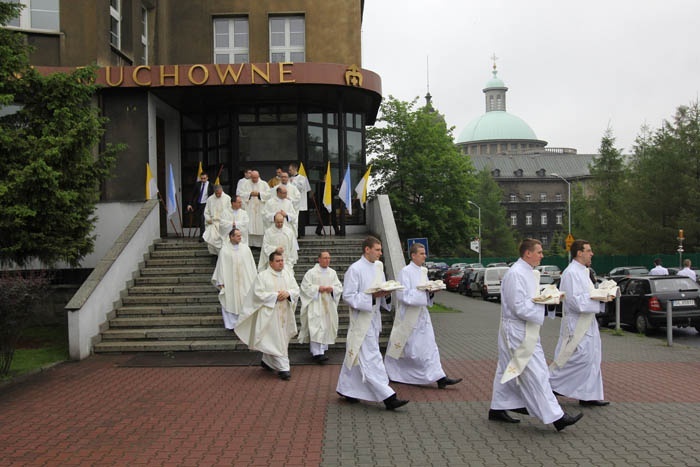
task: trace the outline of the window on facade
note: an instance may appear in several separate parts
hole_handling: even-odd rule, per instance
[[[527,212],[525,216],[525,225],[530,226],[532,225],[532,214],[531,212]]]
[[[531,201],[531,193],[525,193],[525,196],[524,197],[527,202]]]
[[[148,10],[142,6],[141,9],[141,24],[142,28],[141,39],[141,43],[143,50],[143,54],[141,59],[141,63],[145,65],[148,64],[148,46],[149,48],[148,39]]]
[[[543,246],[547,246],[548,244],[548,240],[549,240],[547,236],[546,235],[542,235],[540,239],[541,242]]]
[[[509,197],[509,201],[512,202],[517,202],[517,197],[515,193],[510,193]]]
[[[546,202],[547,200],[547,193],[543,192],[541,192],[539,198],[541,203],[542,202]]]
[[[555,200],[559,202],[562,201],[562,194],[560,193],[556,193],[555,196]]]
[[[121,0],[110,0],[110,44],[115,48],[119,49],[121,45]]]
[[[515,213],[511,213],[510,216],[510,220],[511,226],[517,226],[517,214]]]
[[[541,225],[547,225],[548,221],[548,217],[546,212],[542,212],[541,215]]]
[[[214,63],[220,64],[231,63],[245,63],[249,61],[249,26],[247,17],[236,17],[234,18],[215,18],[213,23],[214,37]]]
[[[305,20],[303,16],[280,17],[276,17],[269,18],[270,54],[270,62],[276,63],[281,62],[305,62]]]
[[[498,95],[497,98],[496,110],[504,110],[503,99],[502,101],[501,95]]]
[[[19,17],[13,19],[6,25],[26,29],[31,29],[53,31],[60,31],[59,14],[59,0],[9,0],[11,1],[3,0],[9,3],[18,3],[24,5]]]
[[[556,224],[558,225],[562,225],[563,223],[563,213],[559,212],[557,213],[556,214]]]

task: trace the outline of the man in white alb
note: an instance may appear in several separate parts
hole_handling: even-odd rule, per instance
[[[272,252],[279,251],[283,254],[286,268],[292,271],[298,259],[298,246],[292,230],[289,226],[285,225],[283,215],[279,213],[275,215],[273,225],[266,230],[263,239],[258,265],[258,270],[261,271],[267,267],[267,259]]]
[[[291,378],[288,346],[292,337],[298,333],[294,313],[299,295],[299,288],[290,270],[284,267],[284,260],[281,254],[274,251],[269,258],[269,267],[258,274],[244,303],[243,310],[239,317],[239,321],[235,329],[236,334],[250,349],[262,352],[261,366],[265,369],[271,371],[276,371],[280,379],[287,380]]]
[[[384,362],[390,381],[408,384],[429,384],[436,383],[439,389],[462,382],[461,378],[448,378],[442,367],[428,308],[432,303],[433,292],[417,289],[417,286],[424,285],[428,282],[427,270],[423,265],[426,259],[425,247],[419,243],[414,243],[409,250],[411,262],[399,272],[398,281],[406,288],[397,291],[398,306]]]
[[[207,200],[204,213],[206,228],[203,237],[204,241],[207,242],[208,249],[211,254],[218,254],[222,246],[223,242],[227,237],[232,228],[233,222],[233,216],[230,196],[224,193],[221,185],[215,185],[213,194]]]
[[[559,340],[556,348],[554,361],[550,366],[550,383],[553,391],[561,395],[579,400],[581,406],[605,406],[610,403],[604,400],[603,385],[601,369],[602,347],[596,313],[604,311],[605,303],[591,298],[590,293],[593,283],[590,278],[590,267],[593,254],[590,243],[582,239],[577,239],[571,244],[570,251],[573,259],[561,275],[560,290],[565,293]]]
[[[300,287],[301,293],[300,297],[302,305],[300,315],[301,328],[298,337],[298,343],[309,343],[313,361],[321,364],[329,359],[325,354],[329,345],[334,344],[337,336],[338,328],[338,313],[337,309],[343,288],[334,269],[330,268],[331,256],[328,250],[322,250],[319,254],[317,264],[305,274]]]
[[[265,203],[269,198],[269,187],[267,183],[260,179],[259,172],[255,170],[251,172],[251,178],[242,184],[240,195],[243,203],[243,207],[249,215],[249,245],[255,247],[260,247],[262,243],[262,239],[265,229],[265,224],[263,220],[263,210]]]
[[[539,283],[533,267],[539,265],[543,256],[541,242],[533,239],[526,239],[521,242],[519,249],[520,257],[503,277],[501,289],[501,320],[498,338],[498,364],[493,383],[492,399],[488,416],[489,420],[511,423],[517,423],[521,420],[509,416],[507,410],[531,415],[536,417],[546,424],[553,423],[555,428],[559,431],[577,422],[583,414],[572,416],[563,411],[552,391],[549,381],[549,373],[539,336],[539,331],[545,316],[545,305],[534,303],[533,298],[539,293]]]
[[[241,231],[235,228],[229,233],[229,241],[224,241],[218,257],[216,267],[212,277],[212,284],[219,289],[219,300],[222,307],[222,314],[225,328],[231,330],[235,329],[242,307],[244,298],[246,297],[257,274],[253,257],[249,247],[242,242]]]
[[[241,194],[241,190],[244,183],[251,178],[251,174],[252,170],[248,168],[247,167],[244,171],[244,177],[238,180],[235,193],[236,195],[240,195]]]
[[[311,187],[309,183],[308,178],[298,172],[299,168],[296,162],[294,162],[289,164],[289,169],[290,183],[296,187],[300,194],[300,199],[298,209],[298,236],[304,236],[304,229],[308,222],[308,194],[311,190]]]
[[[367,292],[386,281],[382,263],[378,261],[382,253],[381,243],[377,238],[370,236],[363,241],[363,255],[359,260],[352,264],[345,274],[343,288],[343,298],[350,308],[349,313],[350,322],[347,336],[345,357],[340,373],[336,391],[350,403],[357,403],[360,399],[375,402],[383,401],[387,410],[393,410],[408,403],[408,400],[398,399],[396,393],[389,385],[389,381],[379,347],[379,336],[381,332],[381,319],[380,306],[389,309],[386,298],[392,292],[382,291]]]
[[[241,231],[242,243],[248,245],[248,235],[249,217],[246,211],[242,207],[242,202],[241,197],[237,195],[232,199],[231,203],[233,218],[233,226]]]
[[[296,239],[296,228],[297,216],[296,211],[293,206],[292,202],[288,197],[288,187],[279,183],[276,188],[272,190],[270,196],[263,209],[263,217],[266,228],[273,224],[275,215],[279,213],[283,215],[285,223],[290,227],[295,234]]]

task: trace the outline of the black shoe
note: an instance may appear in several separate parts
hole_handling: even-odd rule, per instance
[[[564,415],[559,419],[553,422],[554,425],[558,432],[569,426],[572,425],[579,421],[583,417],[583,413],[579,413],[578,415],[574,416],[564,413]]]
[[[353,404],[358,403],[359,401],[357,398],[346,396],[336,391],[338,395],[345,399],[346,402]]]
[[[512,409],[510,409],[510,411],[521,414],[525,415],[529,415],[529,411],[524,407],[520,408]]]
[[[490,409],[488,413],[488,419],[494,421],[499,421],[507,423],[518,423],[521,421],[508,415],[506,410],[498,410]]]
[[[599,400],[580,400],[579,403],[580,406],[595,406],[600,407],[609,405],[610,403],[609,401]]]
[[[286,381],[290,380],[291,376],[291,375],[290,371],[279,371],[278,374],[279,378]]]
[[[260,364],[262,368],[268,371],[273,371],[273,369],[267,364],[263,361],[262,360]]]
[[[449,385],[453,385],[458,383],[462,381],[462,378],[458,378],[454,379],[446,377],[443,377],[437,381],[437,385],[439,389],[444,389]]]
[[[392,411],[407,404],[410,401],[406,400],[402,400],[397,398],[396,394],[393,394],[393,395],[389,397],[383,401],[387,410],[391,410]]]
[[[312,358],[313,361],[318,364],[322,364],[328,360],[329,358],[326,356],[322,354],[320,355],[313,355]]]
[[[320,230],[316,230],[315,233],[317,236],[321,236],[323,235]]]

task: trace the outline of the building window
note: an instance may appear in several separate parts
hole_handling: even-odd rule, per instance
[[[526,202],[532,201],[531,200],[531,194],[526,192],[524,197]]]
[[[19,17],[12,19],[7,25],[13,27],[38,30],[56,31],[60,31],[59,14],[59,0],[12,0],[7,3],[18,3],[24,5]]]
[[[546,202],[547,200],[547,193],[545,192],[541,192],[539,196],[540,202]]]
[[[515,193],[510,193],[509,197],[509,201],[512,202],[517,202],[517,197]]]
[[[542,212],[541,215],[541,225],[547,225],[548,221],[548,217],[546,212]]]
[[[500,177],[500,169],[494,169],[492,172],[492,176],[495,177]]]
[[[542,245],[546,247],[548,244],[548,240],[549,240],[547,236],[546,235],[542,235],[540,240],[542,244]]]
[[[247,63],[249,60],[249,26],[247,17],[237,17],[235,18],[215,18],[213,23],[214,37],[214,63],[220,64],[235,63]]]
[[[120,49],[121,41],[121,0],[110,0],[110,43],[114,48]]]
[[[555,199],[557,202],[561,202],[562,200],[562,194],[560,193],[556,193],[555,195]]]
[[[289,17],[272,17],[269,19],[270,51],[270,62],[276,63],[281,62],[305,62],[305,20],[303,16],[293,16]]]
[[[517,177],[522,177],[523,175],[523,169],[517,169],[514,171],[514,175]]]
[[[527,212],[525,218],[525,225],[530,226],[532,225],[532,214],[531,212]]]
[[[563,223],[563,214],[562,212],[558,212],[557,214],[556,212],[556,224],[558,225],[562,225]]]
[[[141,63],[145,65],[148,64],[149,56],[148,30],[148,11],[143,5],[141,8],[141,25],[142,29],[141,36],[141,43],[143,50],[142,58],[141,59]]]
[[[514,213],[514,212],[510,214],[510,220],[511,226],[517,226],[517,213]]]

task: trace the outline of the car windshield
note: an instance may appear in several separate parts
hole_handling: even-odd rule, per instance
[[[673,279],[657,280],[650,281],[653,283],[653,288],[655,292],[677,292],[682,290],[687,291],[698,290],[698,285],[689,278],[681,277],[674,277]]]
[[[644,268],[633,268],[627,270],[627,274],[632,275],[645,275],[649,273],[648,269]]]

